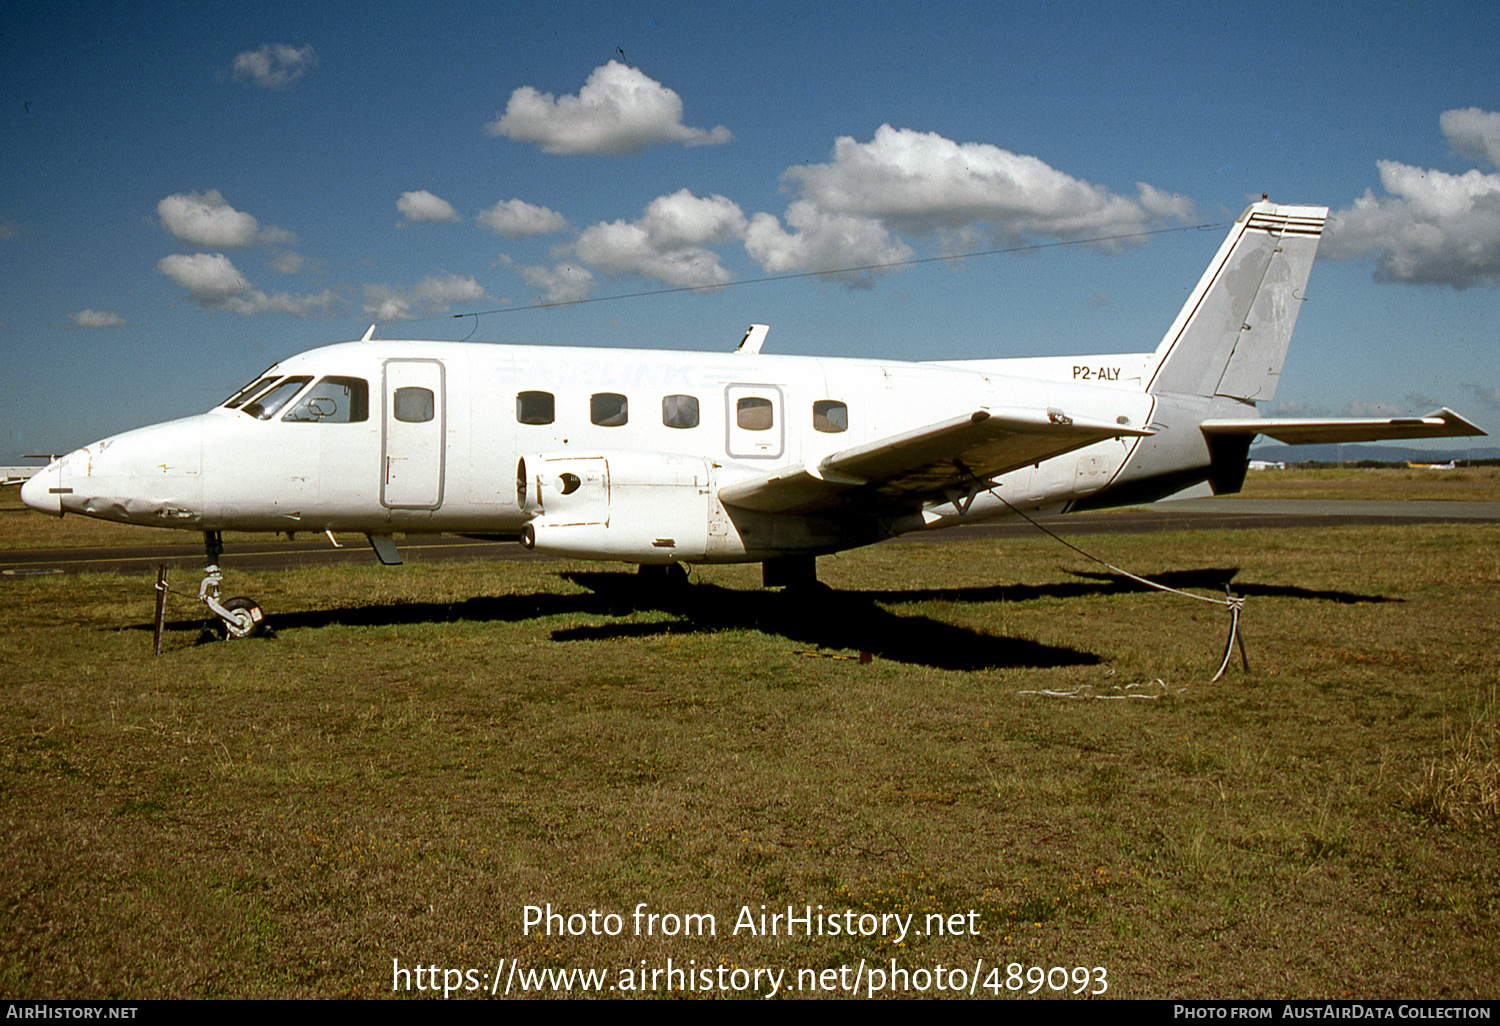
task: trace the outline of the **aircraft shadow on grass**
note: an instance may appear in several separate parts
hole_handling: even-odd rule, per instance
[[[606,622],[553,630],[552,639],[563,643],[751,629],[816,648],[867,653],[892,661],[949,670],[1096,665],[1103,660],[1095,653],[990,634],[920,616],[901,616],[882,607],[928,601],[971,602],[1020,602],[1132,593],[1148,590],[1145,585],[1113,573],[1072,571],[1081,580],[1069,583],[891,591],[842,591],[819,586],[802,592],[739,591],[708,584],[649,586],[633,572],[563,572],[562,577],[586,590],[582,593],[477,597],[456,603],[401,603],[273,614],[275,629],[455,622],[520,622],[567,615],[619,620],[640,612],[668,613],[673,619],[648,622]],[[1243,596],[1274,596],[1345,603],[1400,601],[1382,596],[1242,583],[1235,591]],[[1238,568],[1211,568],[1158,574],[1153,579],[1170,587],[1203,589],[1221,593]],[[172,621],[169,630],[197,631],[202,619]]]
[[[871,591],[859,593],[881,603],[898,604],[932,601],[971,602],[1024,602],[1042,599],[1072,599],[1105,595],[1140,593],[1156,590],[1122,574],[1104,571],[1066,570],[1080,581],[1070,583],[1033,586],[1023,584],[941,589],[920,589],[897,591]],[[1239,597],[1275,597],[1334,602],[1344,604],[1403,602],[1401,598],[1337,590],[1317,590],[1292,586],[1234,582],[1239,567],[1171,571],[1150,575],[1147,579],[1170,588],[1204,591],[1221,597],[1228,586]]]
[[[587,590],[585,594],[477,597],[456,603],[402,603],[271,614],[270,621],[275,630],[336,626],[374,626],[442,622],[519,622],[566,615],[618,619],[640,612],[664,612],[676,619],[651,622],[610,622],[553,630],[552,639],[567,642],[714,632],[729,629],[754,629],[811,647],[866,652],[894,661],[943,669],[970,670],[1001,667],[1047,667],[1098,664],[1099,655],[1020,639],[998,637],[918,616],[899,616],[883,609],[870,596],[818,587],[800,595],[765,591],[743,592],[706,584],[649,587],[633,572],[580,572],[561,575]],[[167,624],[172,631],[199,631],[204,620],[179,619]]]
[[[570,641],[707,632],[737,628],[752,629],[818,648],[864,652],[889,660],[941,669],[968,670],[1003,667],[1050,667],[1098,664],[1101,657],[1091,653],[1014,638],[999,637],[920,616],[900,616],[882,608],[869,594],[818,587],[799,592],[736,591],[703,584],[642,594],[633,575],[603,572],[565,573],[567,579],[613,601],[677,615],[677,621],[594,625],[554,631],[553,640]]]

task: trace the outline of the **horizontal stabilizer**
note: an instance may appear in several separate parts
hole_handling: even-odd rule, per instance
[[[1347,443],[1389,440],[1470,436],[1483,436],[1486,432],[1450,409],[1442,408],[1424,417],[1337,419],[1257,418],[1205,420],[1201,426],[1206,435],[1264,435],[1284,444]]]
[[[835,453],[812,467],[797,465],[724,487],[719,494],[724,504],[763,512],[819,515],[857,504],[860,511],[879,514],[914,510],[927,501],[950,498],[953,492],[965,493],[1000,474],[1113,437],[1147,435],[1151,432],[1106,422],[1068,417],[1057,411],[1015,410],[1002,413],[982,411]]]

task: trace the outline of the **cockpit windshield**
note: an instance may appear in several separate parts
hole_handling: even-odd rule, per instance
[[[301,397],[281,419],[288,422],[337,423],[358,423],[367,421],[369,416],[369,387],[366,379],[343,376],[324,376],[310,389],[303,389],[312,379],[311,375],[281,376],[265,372],[221,404],[221,408],[234,409],[261,420],[270,420],[296,397]]]
[[[223,408],[236,409],[248,399],[276,380],[275,375],[268,375],[263,373],[242,388],[221,404]]]
[[[242,406],[241,412],[262,420],[269,420],[308,383],[312,380],[310,376],[303,375],[283,378],[273,386]]]

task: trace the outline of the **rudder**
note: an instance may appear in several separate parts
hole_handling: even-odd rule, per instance
[[[1264,201],[1252,204],[1241,215],[1155,353],[1147,391],[1202,396],[1223,396],[1251,402],[1269,401],[1274,395],[1328,210],[1313,206],[1283,206]]]

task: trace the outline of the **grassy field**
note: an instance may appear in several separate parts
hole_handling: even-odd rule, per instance
[[[1298,469],[1250,472],[1241,494],[1249,498],[1304,499],[1351,499],[1500,501],[1500,467],[1487,466],[1446,470],[1407,467]]]
[[[0,581],[0,992],[9,997],[343,997],[490,986],[490,972],[602,970],[601,981],[541,979],[539,993],[713,993],[740,988],[803,997],[860,979],[860,993],[936,994],[973,980],[978,995],[1027,993],[1044,970],[1041,995],[1105,990],[1105,997],[1496,997],[1500,953],[1500,655],[1500,527],[1481,525],[1090,537],[1089,547],[1115,563],[1210,596],[1230,577],[1241,595],[1251,670],[1210,685],[1227,634],[1226,610],[1120,581],[1051,542],[886,545],[819,561],[829,592],[802,600],[758,589],[758,568],[706,568],[686,593],[643,597],[629,573],[564,563],[367,566],[232,575],[233,591],[258,597],[277,622],[277,637],[196,647],[197,604],[174,595],[165,655],[151,656],[149,579],[105,576]],[[895,925],[914,914],[909,934],[776,936],[734,928],[763,907]],[[527,906],[549,907],[569,920],[527,929]],[[631,916],[640,904],[662,917],[645,936]],[[961,935],[933,936],[930,912]]]

